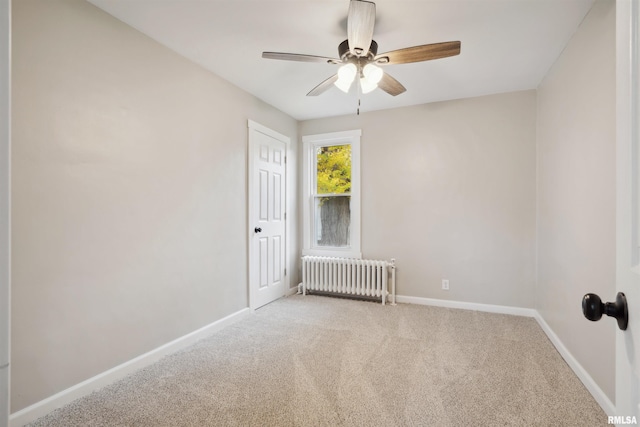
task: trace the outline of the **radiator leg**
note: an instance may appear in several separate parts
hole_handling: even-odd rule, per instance
[[[388,265],[385,261],[380,271],[382,284],[381,288],[382,305],[385,306],[388,293]]]
[[[306,276],[306,262],[305,257],[301,257],[302,271],[302,278],[303,282],[302,282],[298,285],[299,291],[298,289],[298,293],[300,293],[300,289],[302,286],[302,294],[306,296],[306,291],[304,283],[308,280]]]
[[[391,305],[396,305],[396,272],[395,259],[391,259],[392,286]]]

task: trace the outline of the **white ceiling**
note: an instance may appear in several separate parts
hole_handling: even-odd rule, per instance
[[[95,5],[161,43],[299,120],[355,113],[358,101],[355,93],[346,94],[334,88],[317,97],[306,97],[306,93],[337,70],[335,65],[272,60],[260,58],[263,51],[273,51],[337,57],[337,45],[346,39],[346,18],[349,0],[88,0]],[[386,66],[385,70],[407,87],[407,91],[395,98],[380,90],[362,96],[361,112],[536,88],[592,6],[594,0],[376,0],[377,16],[374,38],[379,43],[379,53],[422,44],[459,40],[462,44],[460,56],[419,63]]]

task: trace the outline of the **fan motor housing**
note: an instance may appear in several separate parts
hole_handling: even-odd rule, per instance
[[[343,61],[348,58],[352,56],[350,52],[349,47],[348,40],[344,40],[338,47],[339,56]],[[378,45],[376,41],[372,40],[369,50],[366,56],[372,58],[376,56],[378,48]]]

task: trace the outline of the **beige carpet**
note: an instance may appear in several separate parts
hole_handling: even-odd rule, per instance
[[[247,318],[194,345],[124,379],[54,412],[32,424],[36,426],[445,426],[606,426],[608,418],[554,348],[534,319],[507,315],[401,304],[385,307],[374,303],[316,296],[292,296],[268,305]]]

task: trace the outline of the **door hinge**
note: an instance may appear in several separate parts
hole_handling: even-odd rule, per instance
[[[287,156],[284,156],[284,162],[286,165],[287,161]]]
[[[287,214],[285,211],[284,216],[284,220],[288,219],[287,218]]]
[[[287,270],[285,267],[284,272],[285,277],[287,274]]]

